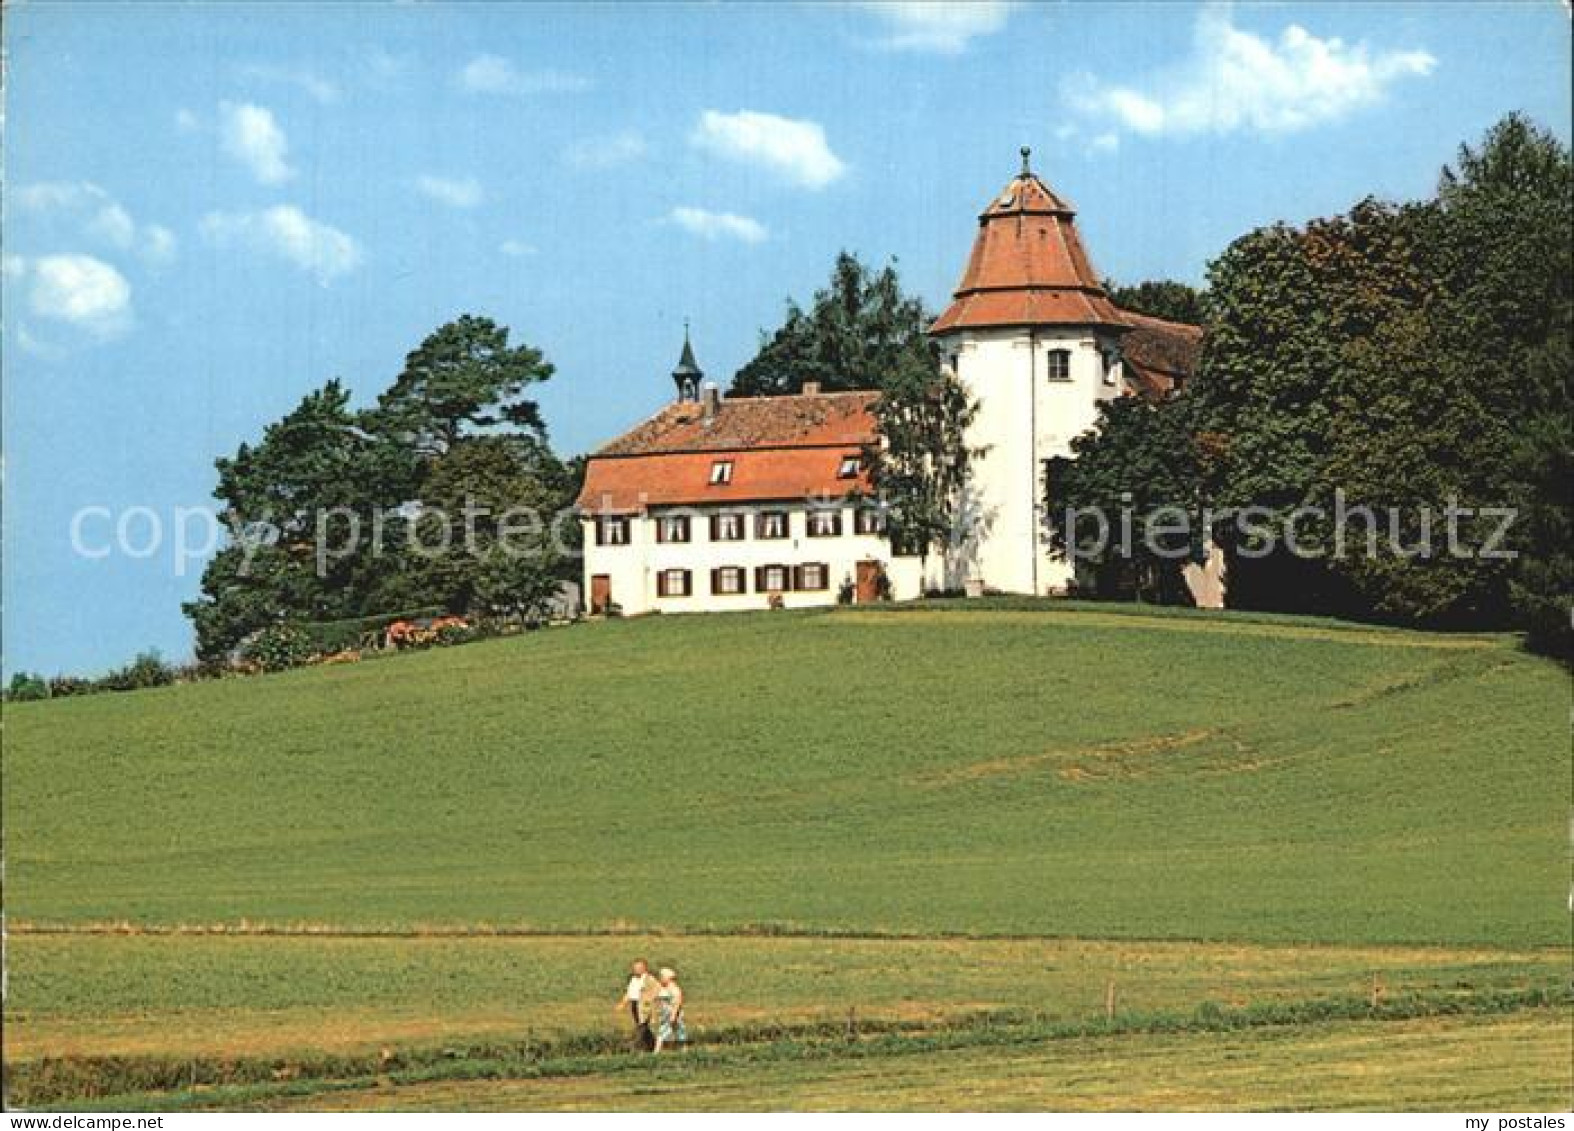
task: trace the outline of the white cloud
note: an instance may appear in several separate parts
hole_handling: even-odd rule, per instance
[[[881,20],[888,30],[880,45],[896,50],[949,54],[964,52],[972,39],[998,32],[1004,28],[1015,4],[1001,0],[971,0],[967,2],[940,2],[936,0],[874,0],[861,5]]]
[[[161,225],[154,224],[144,227],[142,249],[145,256],[155,262],[166,262],[174,257],[177,242],[174,233],[169,229]]]
[[[475,178],[452,178],[430,175],[422,175],[416,179],[416,188],[425,196],[451,207],[465,209],[476,207],[483,200],[483,189]]]
[[[247,167],[258,181],[265,184],[276,184],[289,179],[294,173],[287,160],[288,140],[269,109],[254,104],[223,102],[220,107],[220,124],[221,144],[227,153]]]
[[[132,321],[131,286],[124,276],[113,266],[93,256],[77,254],[63,254],[30,258],[6,256],[3,275],[26,292],[26,310],[33,316],[62,323],[102,340],[116,336],[130,327]]]
[[[128,212],[118,203],[112,201],[99,208],[88,222],[87,229],[89,233],[119,248],[129,248],[136,239],[136,226]]]
[[[581,75],[549,68],[522,72],[508,59],[494,54],[482,54],[471,59],[457,74],[457,84],[468,93],[512,95],[539,93],[570,93],[586,90],[592,84]]]
[[[640,134],[630,129],[610,135],[584,138],[572,144],[564,151],[563,158],[566,164],[578,168],[590,170],[604,170],[628,164],[643,158],[648,152],[648,145]]]
[[[309,217],[292,205],[280,205],[258,212],[233,213],[209,212],[201,221],[200,230],[209,241],[218,247],[241,246],[278,257],[309,273],[323,286],[354,269],[361,263],[362,253],[356,241],[343,231]]]
[[[240,68],[241,78],[291,85],[301,90],[318,103],[325,105],[336,103],[340,97],[340,90],[336,84],[307,69],[269,65],[251,65]]]
[[[732,239],[751,244],[763,242],[769,234],[764,226],[752,218],[728,212],[715,212],[695,207],[681,206],[673,209],[668,216],[669,221],[696,235],[708,240]]]
[[[1374,51],[1365,43],[1350,44],[1336,37],[1320,39],[1295,23],[1286,27],[1275,42],[1233,26],[1228,8],[1211,4],[1198,14],[1191,57],[1143,88],[1106,84],[1087,74],[1069,82],[1063,92],[1073,108],[1088,118],[1144,136],[1180,136],[1230,133],[1245,129],[1284,134],[1343,119],[1356,110],[1380,103],[1393,83],[1405,78],[1428,75],[1437,63],[1425,50]]]
[[[503,240],[498,249],[504,255],[515,258],[532,256],[538,253],[538,248],[526,242],[510,238]]]
[[[176,111],[174,120],[177,130],[184,133],[196,132],[200,128],[201,124],[199,117],[193,112],[187,108],[182,107]]]
[[[729,115],[708,109],[702,114],[699,124],[691,137],[692,144],[706,151],[731,160],[762,166],[805,188],[821,189],[845,174],[845,164],[830,150],[822,126],[815,121],[784,118],[773,114],[744,110]]]
[[[70,233],[71,238],[82,236],[122,251],[135,251],[154,263],[167,262],[175,253],[175,236],[166,227],[154,224],[138,224],[127,210],[98,184],[84,182],[41,182],[20,186],[9,195],[10,204],[19,214],[30,217],[24,231],[40,224],[57,237]]]

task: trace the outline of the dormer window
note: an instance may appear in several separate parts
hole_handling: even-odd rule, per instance
[[[710,485],[725,485],[732,482],[733,462],[729,460],[715,461],[712,466],[709,481]]]
[[[861,468],[861,458],[856,455],[849,455],[842,458],[837,475],[838,479],[854,479],[859,475]]]
[[[1069,350],[1063,349],[1053,349],[1048,352],[1046,373],[1047,379],[1051,381],[1064,382],[1071,380],[1071,355]]]

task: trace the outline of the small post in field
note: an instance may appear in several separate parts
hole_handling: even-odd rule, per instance
[[[857,1036],[856,1006],[850,1006],[848,1011],[846,1025],[846,1038],[850,1041],[855,1040]]]
[[[1376,1010],[1379,1006],[1383,991],[1383,988],[1379,972],[1374,971],[1372,977],[1370,995],[1370,1004],[1372,1009]]]
[[[1106,1022],[1113,1023],[1116,1007],[1116,988],[1114,979],[1109,979],[1106,984],[1105,1006]]]

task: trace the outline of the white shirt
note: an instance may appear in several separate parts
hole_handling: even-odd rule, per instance
[[[630,979],[626,991],[626,1000],[636,1002],[642,999],[644,990],[645,976],[639,975],[633,975]]]

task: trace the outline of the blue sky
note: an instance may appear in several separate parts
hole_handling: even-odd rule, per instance
[[[541,398],[555,444],[565,455],[595,447],[666,400],[687,316],[702,367],[724,385],[792,295],[804,298],[824,280],[838,248],[899,261],[905,281],[938,309],[963,266],[977,213],[1031,144],[1037,169],[1073,202],[1098,269],[1123,281],[1165,276],[1199,283],[1209,258],[1252,226],[1340,211],[1364,195],[1424,196],[1457,146],[1516,108],[1569,137],[1570,20],[1562,4],[962,5],[100,5],[8,5],[4,212],[4,669],[96,672],[150,645],[184,658],[191,639],[178,605],[196,592],[201,561],[174,559],[176,509],[209,505],[213,463],[333,375],[370,400],[427,332],[462,311],[488,314],[546,352],[559,371]],[[96,551],[123,517],[129,545],[90,559],[72,548],[71,520],[85,508],[81,543]]]

